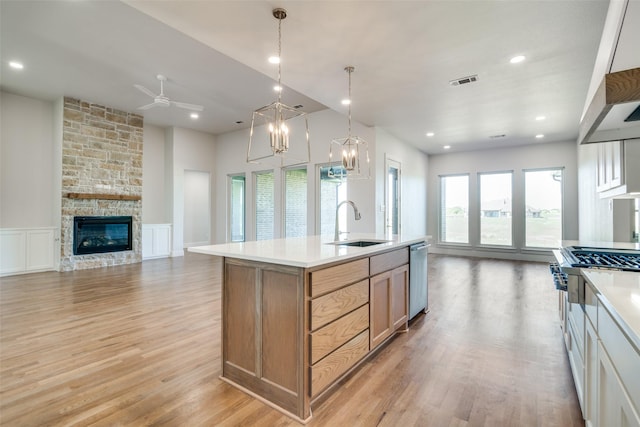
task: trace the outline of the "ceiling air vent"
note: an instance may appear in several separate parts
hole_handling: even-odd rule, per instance
[[[489,138],[492,139],[502,138],[506,137],[506,134],[497,134],[495,135],[490,135]]]
[[[448,81],[451,86],[457,86],[474,82],[478,81],[478,76],[476,75],[472,75],[470,76],[464,77]]]

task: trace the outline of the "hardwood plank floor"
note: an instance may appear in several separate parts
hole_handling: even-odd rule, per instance
[[[140,426],[296,426],[295,422],[219,380],[220,368],[220,263],[213,257],[188,253],[187,257],[145,261],[141,264],[64,273],[42,273],[2,278],[0,285],[0,424],[4,426]],[[429,255],[430,314],[417,317],[406,334],[400,334],[341,385],[340,389],[315,409],[310,426],[583,426],[557,317],[557,297],[544,264]]]

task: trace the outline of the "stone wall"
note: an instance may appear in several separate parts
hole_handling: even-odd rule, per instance
[[[142,196],[143,116],[118,110],[66,97],[64,103],[62,158],[62,209],[60,270],[65,271],[141,262],[142,206],[141,200],[75,199],[67,197],[69,193],[138,196]],[[133,251],[85,255],[73,255],[73,216],[106,216],[132,216]]]

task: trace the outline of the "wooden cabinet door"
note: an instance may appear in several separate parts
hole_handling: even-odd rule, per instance
[[[370,346],[372,350],[392,334],[397,329],[407,325],[408,317],[408,265],[404,265],[395,269],[370,277]]]
[[[408,264],[395,269],[391,273],[391,299],[392,305],[391,310],[393,331],[406,326],[408,319],[408,288],[409,282],[408,273]]]
[[[390,307],[391,309],[392,287],[391,288],[392,279],[391,270],[371,277],[370,280],[370,346],[371,350],[384,341],[393,332]]]

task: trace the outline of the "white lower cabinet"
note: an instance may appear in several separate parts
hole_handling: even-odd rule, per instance
[[[597,359],[598,363],[598,379],[599,385],[597,389],[597,412],[598,426],[607,427],[640,427],[640,418],[634,409],[631,400],[627,394],[619,377],[604,347],[599,342]]]
[[[56,254],[56,244],[60,244],[56,236],[58,229],[53,227],[40,227],[42,228],[4,229],[0,229],[0,276],[55,270],[57,261]]]
[[[142,224],[142,255],[143,259],[160,258],[169,256],[171,251],[171,224]]]
[[[640,427],[640,418],[638,410],[640,405],[640,370],[640,355],[623,333],[598,298],[593,288],[587,283],[585,287],[585,308],[583,338],[582,367],[578,362],[579,358],[576,354],[576,342],[581,340],[574,336],[580,330],[574,326],[576,314],[570,311],[576,307],[567,307],[567,324],[572,336],[571,345],[567,348],[586,427]]]
[[[598,393],[598,350],[599,342],[597,334],[594,327],[587,316],[585,323],[585,355],[584,359],[585,365],[585,378],[583,414],[585,421],[585,427],[594,427],[598,425]]]

